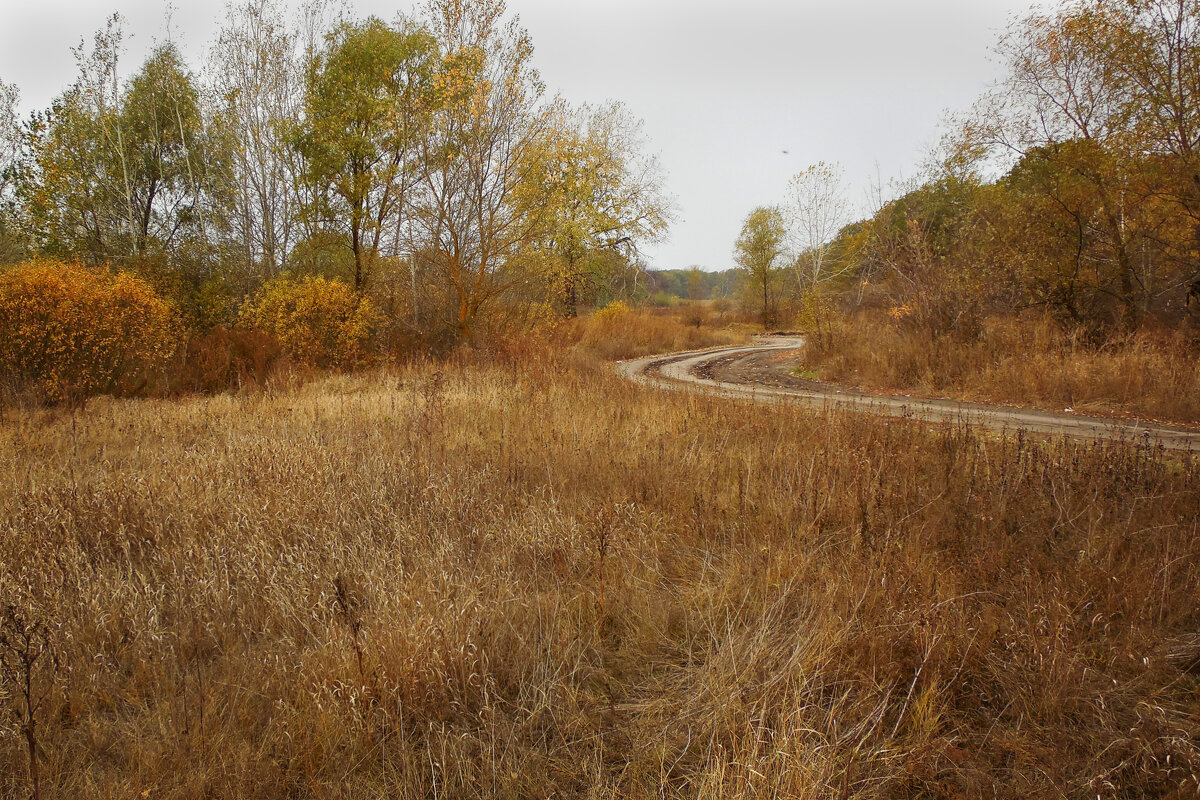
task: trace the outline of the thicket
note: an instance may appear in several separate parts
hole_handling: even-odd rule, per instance
[[[0,273],[0,386],[6,402],[79,403],[96,394],[159,396],[184,392],[215,392],[285,383],[318,370],[346,371],[412,359],[419,345],[390,339],[385,324],[389,316],[378,309],[372,298],[333,278],[280,276],[266,282],[231,315],[230,325],[187,326],[187,312],[171,305],[145,281],[129,273],[39,259],[13,266]],[[680,310],[651,309],[615,300],[592,314],[566,320],[547,303],[528,306],[518,324],[511,324],[481,345],[481,351],[509,356],[537,351],[551,343],[590,357],[614,359],[746,341],[750,329],[735,314],[715,313],[699,303]]]
[[[661,304],[666,304],[674,300],[731,300],[736,298],[740,275],[736,269],[727,269],[719,271],[705,271],[694,267],[690,269],[649,270],[646,275],[646,290],[651,299]]]
[[[821,164],[795,177],[780,208],[788,226],[778,245],[779,263],[765,272],[748,272],[743,303],[778,327],[794,325],[808,332],[818,360],[844,378],[871,346],[853,325],[866,319],[877,351],[906,353],[882,380],[881,368],[864,368],[857,381],[890,387],[934,387],[956,382],[955,369],[990,369],[985,346],[1012,348],[993,352],[996,359],[1019,359],[1026,347],[1051,338],[995,336],[988,331],[1052,323],[1071,347],[1051,346],[1072,356],[1058,366],[1082,374],[1116,351],[1128,352],[1129,384],[1175,393],[1176,389],[1137,372],[1158,359],[1185,373],[1200,349],[1200,94],[1200,4],[1194,0],[1082,0],[1032,12],[1015,21],[996,47],[1008,76],[970,111],[951,119],[945,137],[917,185],[877,189],[872,217],[849,225],[840,171]],[[1065,374],[1063,391],[1049,393],[1071,404]],[[1138,361],[1138,351],[1154,350],[1154,359]],[[1056,358],[1048,351],[1042,365],[1051,368]],[[1192,377],[1178,387],[1191,392]],[[976,376],[976,388],[992,380]]]
[[[640,123],[618,104],[573,108],[547,97],[532,63],[529,36],[506,13],[503,0],[437,0],[396,23],[329,15],[316,3],[295,15],[273,0],[239,0],[229,5],[209,61],[195,72],[171,42],[157,47],[138,69],[125,67],[119,16],[76,52],[78,78],[46,109],[19,120],[17,88],[0,82],[0,265],[50,258],[135,275],[176,310],[184,347],[207,364],[191,371],[182,384],[199,386],[275,358],[247,329],[267,334],[290,362],[344,368],[361,364],[377,349],[393,355],[488,343],[527,323],[531,306],[550,308],[561,316],[644,293],[639,247],[661,235],[671,214],[656,161],[644,153]],[[18,377],[50,384],[62,378],[38,372],[28,356]],[[104,377],[79,388],[106,392],[117,380]]]

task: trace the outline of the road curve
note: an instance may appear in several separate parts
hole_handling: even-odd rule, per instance
[[[619,362],[616,368],[624,377],[649,385],[759,401],[796,403],[818,408],[839,408],[885,416],[913,418],[933,423],[966,423],[1004,431],[1024,430],[1033,433],[1068,436],[1094,440],[1115,440],[1159,445],[1167,449],[1200,451],[1200,431],[1136,420],[1117,420],[1064,413],[936,399],[921,399],[867,393],[790,377],[783,369],[763,365],[780,363],[780,357],[803,346],[802,337],[765,336],[756,338],[755,344],[676,353]]]

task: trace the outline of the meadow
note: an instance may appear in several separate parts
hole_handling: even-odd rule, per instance
[[[588,349],[530,343],[482,357],[462,352],[449,359],[206,396],[90,400],[83,408],[9,408],[0,424],[0,632],[4,694],[0,701],[0,796],[30,796],[32,751],[41,798],[684,797],[1195,797],[1200,788],[1200,463],[1133,445],[1041,440],[652,390],[623,381]]]
[[[1197,330],[1147,326],[1141,330],[1113,336],[1099,344],[1088,341],[1081,331],[1067,331],[1042,315],[995,315],[982,320],[978,331],[964,337],[931,337],[929,332],[874,308],[837,316],[825,338],[811,336],[801,359],[803,369],[826,381],[869,389],[1058,410],[1066,408],[1092,415],[1142,418],[1194,425],[1200,423],[1200,361],[1196,360]]]
[[[1200,425],[1200,161],[1200,56],[1200,0],[1058,0],[1013,17],[995,45],[999,71],[973,109],[949,115],[915,176],[852,189],[836,162],[811,162],[702,258],[737,271],[648,273],[648,262],[672,263],[665,235],[682,218],[719,230],[726,207],[672,194],[647,126],[622,103],[573,104],[538,67],[532,38],[502,0],[433,0],[389,23],[341,3],[237,2],[227,5],[211,42],[155,41],[141,63],[127,61],[121,14],[70,52],[78,75],[41,111],[0,80],[0,800],[357,800],[361,798],[755,798],[1087,800],[1200,797],[1200,460],[1138,442],[1088,442],[656,389],[620,378],[612,361],[747,341],[756,330],[797,329],[809,339],[795,370],[836,384]],[[692,147],[728,197],[749,197],[739,151]],[[896,126],[842,138],[863,156]],[[673,108],[687,98],[672,79],[645,73]],[[696,118],[722,107],[716,91]]]

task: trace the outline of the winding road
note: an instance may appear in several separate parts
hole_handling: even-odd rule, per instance
[[[933,423],[966,423],[1004,431],[1022,430],[1038,434],[1061,435],[1094,440],[1115,440],[1159,445],[1170,450],[1200,450],[1200,431],[1150,422],[1092,417],[1066,413],[937,399],[926,399],[868,393],[793,376],[794,352],[804,345],[802,337],[762,336],[750,345],[669,354],[619,362],[618,369],[623,376],[648,385],[767,402],[797,403],[818,408],[840,408],[885,416],[911,418]]]

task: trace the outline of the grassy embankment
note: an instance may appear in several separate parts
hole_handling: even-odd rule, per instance
[[[1070,408],[1079,413],[1156,419],[1177,423],[1200,424],[1200,363],[1193,335],[1177,331],[1146,331],[1118,338],[1102,347],[1092,347],[1064,333],[1046,319],[993,318],[985,321],[979,336],[966,342],[949,336],[933,340],[926,332],[891,319],[881,312],[865,311],[846,317],[823,342],[812,337],[801,359],[801,369],[819,379],[863,388],[1059,410]]]
[[[1200,464],[1128,446],[978,437],[970,432],[648,390],[620,380],[589,356],[527,350],[519,359],[451,363],[323,379],[291,389],[175,400],[92,400],[83,411],[10,411],[0,429],[0,592],[23,619],[44,623],[59,662],[38,661],[32,687],[45,697],[35,727],[43,797],[183,798],[536,797],[1022,797],[1195,796],[1200,765]],[[15,730],[23,707],[10,658],[0,748],[0,796],[28,794],[27,741]]]

